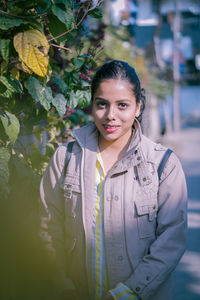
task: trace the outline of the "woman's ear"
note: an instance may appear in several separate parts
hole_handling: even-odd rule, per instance
[[[136,104],[136,110],[135,117],[139,117],[140,113],[141,105],[141,100],[140,102]]]

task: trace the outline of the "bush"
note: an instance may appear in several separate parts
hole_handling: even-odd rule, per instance
[[[43,299],[52,299],[50,277],[54,269],[53,263],[39,250],[38,229],[39,225],[38,210],[39,185],[40,179],[56,147],[68,138],[73,127],[87,123],[89,118],[82,109],[90,103],[90,87],[91,73],[96,64],[96,55],[99,51],[94,42],[89,26],[89,21],[95,19],[96,26],[101,26],[102,13],[99,6],[101,1],[25,0],[3,1],[0,10],[0,189],[2,246],[0,255],[1,259],[1,278],[0,299],[38,299],[39,295]],[[96,34],[97,41],[101,38]]]

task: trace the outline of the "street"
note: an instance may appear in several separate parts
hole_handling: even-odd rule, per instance
[[[162,143],[173,150],[177,154],[181,161],[185,172],[188,190],[188,222],[187,245],[187,249],[180,262],[175,272],[174,300],[200,300],[200,129],[198,125],[197,126],[183,129],[178,133],[173,133],[168,136],[163,138]]]

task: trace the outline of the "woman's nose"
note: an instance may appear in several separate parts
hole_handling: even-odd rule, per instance
[[[111,120],[115,119],[115,110],[113,106],[109,106],[111,107],[108,107],[107,113],[107,117],[110,121]]]

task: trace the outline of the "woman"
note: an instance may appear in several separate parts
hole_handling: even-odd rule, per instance
[[[145,102],[144,94],[134,69],[124,62],[115,60],[104,64],[97,72],[92,83],[92,113],[94,122],[74,131],[74,142],[72,151],[65,173],[67,144],[60,146],[56,151],[41,182],[41,198],[48,217],[47,227],[51,246],[55,253],[58,268],[66,280],[64,284],[67,290],[68,279],[72,282],[78,299],[119,299],[171,300],[172,282],[171,274],[181,257],[185,249],[186,229],[186,187],[184,175],[178,158],[172,153],[166,163],[160,179],[158,177],[158,167],[164,155],[166,148],[151,141],[141,134],[140,122]]]

